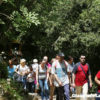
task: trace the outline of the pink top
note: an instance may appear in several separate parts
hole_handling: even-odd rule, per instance
[[[51,66],[51,64],[49,63],[47,63],[48,68],[52,67]]]

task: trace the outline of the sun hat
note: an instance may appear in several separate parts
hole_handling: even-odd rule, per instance
[[[21,63],[26,62],[26,60],[25,59],[21,59],[20,62]]]
[[[39,61],[37,59],[33,59],[33,63],[37,63]]]
[[[49,57],[45,56],[44,55],[43,60],[48,60],[48,58]]]

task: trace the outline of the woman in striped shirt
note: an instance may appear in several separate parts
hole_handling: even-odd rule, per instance
[[[49,72],[47,65],[46,66],[46,61],[43,60],[39,66],[36,70],[36,76],[37,86],[40,86],[41,92],[41,96],[42,100],[49,100],[49,94],[48,81],[49,74],[48,70]]]

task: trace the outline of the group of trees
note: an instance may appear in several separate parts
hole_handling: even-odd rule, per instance
[[[23,44],[22,45],[23,52],[27,51],[28,52],[29,50],[30,55],[34,54],[34,56],[40,56],[45,55],[43,54],[53,57],[57,51],[58,52],[60,50],[64,52],[66,56],[68,55],[72,55],[75,59],[77,61],[79,57],[80,54],[84,54],[87,55],[88,60],[90,63],[94,71],[95,67],[96,67],[97,71],[99,69],[100,61],[99,63],[100,57],[100,7],[100,0],[0,0],[0,45],[5,45],[10,41],[14,41],[16,40]]]

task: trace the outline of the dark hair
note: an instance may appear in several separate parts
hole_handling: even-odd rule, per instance
[[[29,66],[30,71],[33,71],[32,65],[31,64],[27,65]]]
[[[28,64],[28,67],[31,68],[32,66],[32,64]]]
[[[72,56],[68,56],[67,59],[67,61],[69,61],[74,58]]]

